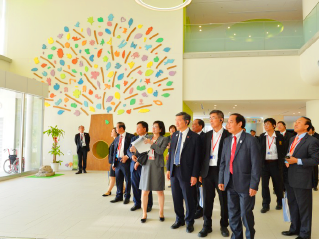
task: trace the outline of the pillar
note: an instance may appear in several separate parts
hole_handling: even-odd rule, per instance
[[[306,116],[312,120],[312,123],[315,128],[316,128],[316,132],[319,132],[319,100],[311,100],[313,101],[308,101],[306,104]]]

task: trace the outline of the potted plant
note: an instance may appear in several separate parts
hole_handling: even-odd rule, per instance
[[[57,124],[55,127],[50,126],[49,129],[42,133],[52,137],[53,140],[53,144],[51,149],[52,150],[48,152],[53,155],[53,163],[51,163],[51,166],[54,172],[60,171],[59,170],[59,164],[60,166],[62,161],[60,160],[57,161],[57,156],[65,155],[61,152],[60,147],[59,145],[58,147],[58,140],[60,140],[60,137],[63,137],[65,133],[64,130],[57,128]]]

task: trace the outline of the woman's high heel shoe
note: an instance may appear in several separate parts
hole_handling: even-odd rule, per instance
[[[147,216],[146,218],[142,218],[141,221],[141,223],[145,223],[147,219]]]
[[[163,217],[159,217],[159,220],[162,222],[164,222],[165,219],[164,216]]]
[[[102,195],[104,197],[111,195],[111,191],[108,191],[108,192]]]

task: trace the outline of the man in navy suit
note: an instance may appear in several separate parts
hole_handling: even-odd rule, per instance
[[[257,192],[262,170],[262,158],[259,144],[257,139],[249,134],[243,131],[246,121],[242,115],[236,113],[229,116],[227,125],[227,129],[233,135],[226,138],[224,142],[219,174],[219,189],[222,191],[227,191],[229,222],[232,233],[231,238],[239,239],[243,239],[243,231],[242,224],[245,224],[246,232],[245,234],[247,239],[253,239],[255,235],[253,210],[255,203],[255,196]]]
[[[294,130],[297,134],[295,137],[290,139],[288,151],[286,159],[286,166],[288,169],[288,180],[289,186],[287,189],[287,194],[291,220],[291,225],[289,230],[281,233],[286,236],[298,235],[297,239],[311,239],[312,213],[312,175],[314,166],[318,166],[319,162],[319,141],[307,133],[310,129],[312,125],[311,120],[306,117],[301,117],[294,123]]]
[[[81,174],[83,170],[83,173],[88,173],[86,172],[87,158],[87,154],[90,150],[89,143],[90,145],[90,136],[88,133],[84,132],[84,126],[80,125],[78,129],[79,131],[79,133],[75,135],[75,143],[77,147],[78,163],[78,168],[79,166],[78,172],[75,173],[77,174]]]
[[[131,209],[131,211],[134,211],[141,208],[141,191],[139,188],[141,173],[142,167],[137,161],[138,158],[140,154],[132,144],[130,144],[130,148],[128,149],[127,154],[130,158],[132,160],[131,163],[130,168],[132,185],[133,195],[133,199],[134,205]],[[148,125],[145,121],[141,121],[137,123],[136,133],[139,134],[131,139],[131,143],[138,139],[139,137],[143,137],[147,135],[148,131]],[[152,208],[153,204],[152,192],[150,192],[149,197],[147,211],[150,212]]]
[[[185,220],[187,225],[186,232],[190,233],[194,231],[194,223],[195,209],[194,196],[195,186],[197,182],[197,178],[199,177],[200,165],[200,136],[192,131],[188,128],[191,119],[190,115],[184,112],[176,114],[176,125],[178,132],[173,133],[170,148],[169,158],[167,162],[167,178],[171,180],[171,186],[174,205],[174,209],[176,214],[176,221],[171,227],[173,230],[185,225]],[[186,209],[186,218],[184,213],[183,200],[185,201]]]
[[[113,203],[120,202],[118,201],[123,201],[123,189],[124,177],[126,182],[125,197],[124,204],[128,204],[130,200],[131,183],[130,168],[130,159],[127,155],[127,151],[129,148],[131,142],[131,138],[135,135],[125,132],[125,124],[122,122],[118,122],[116,126],[116,130],[119,135],[114,141],[113,163],[112,167],[115,172],[116,178],[117,191],[115,199],[110,201]]]

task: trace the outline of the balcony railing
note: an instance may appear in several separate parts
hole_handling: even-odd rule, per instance
[[[189,24],[185,25],[185,52],[209,52],[232,51],[266,50],[300,49],[305,42],[303,27],[303,21],[287,21],[257,20],[244,22],[221,24],[211,24],[195,25]]]

